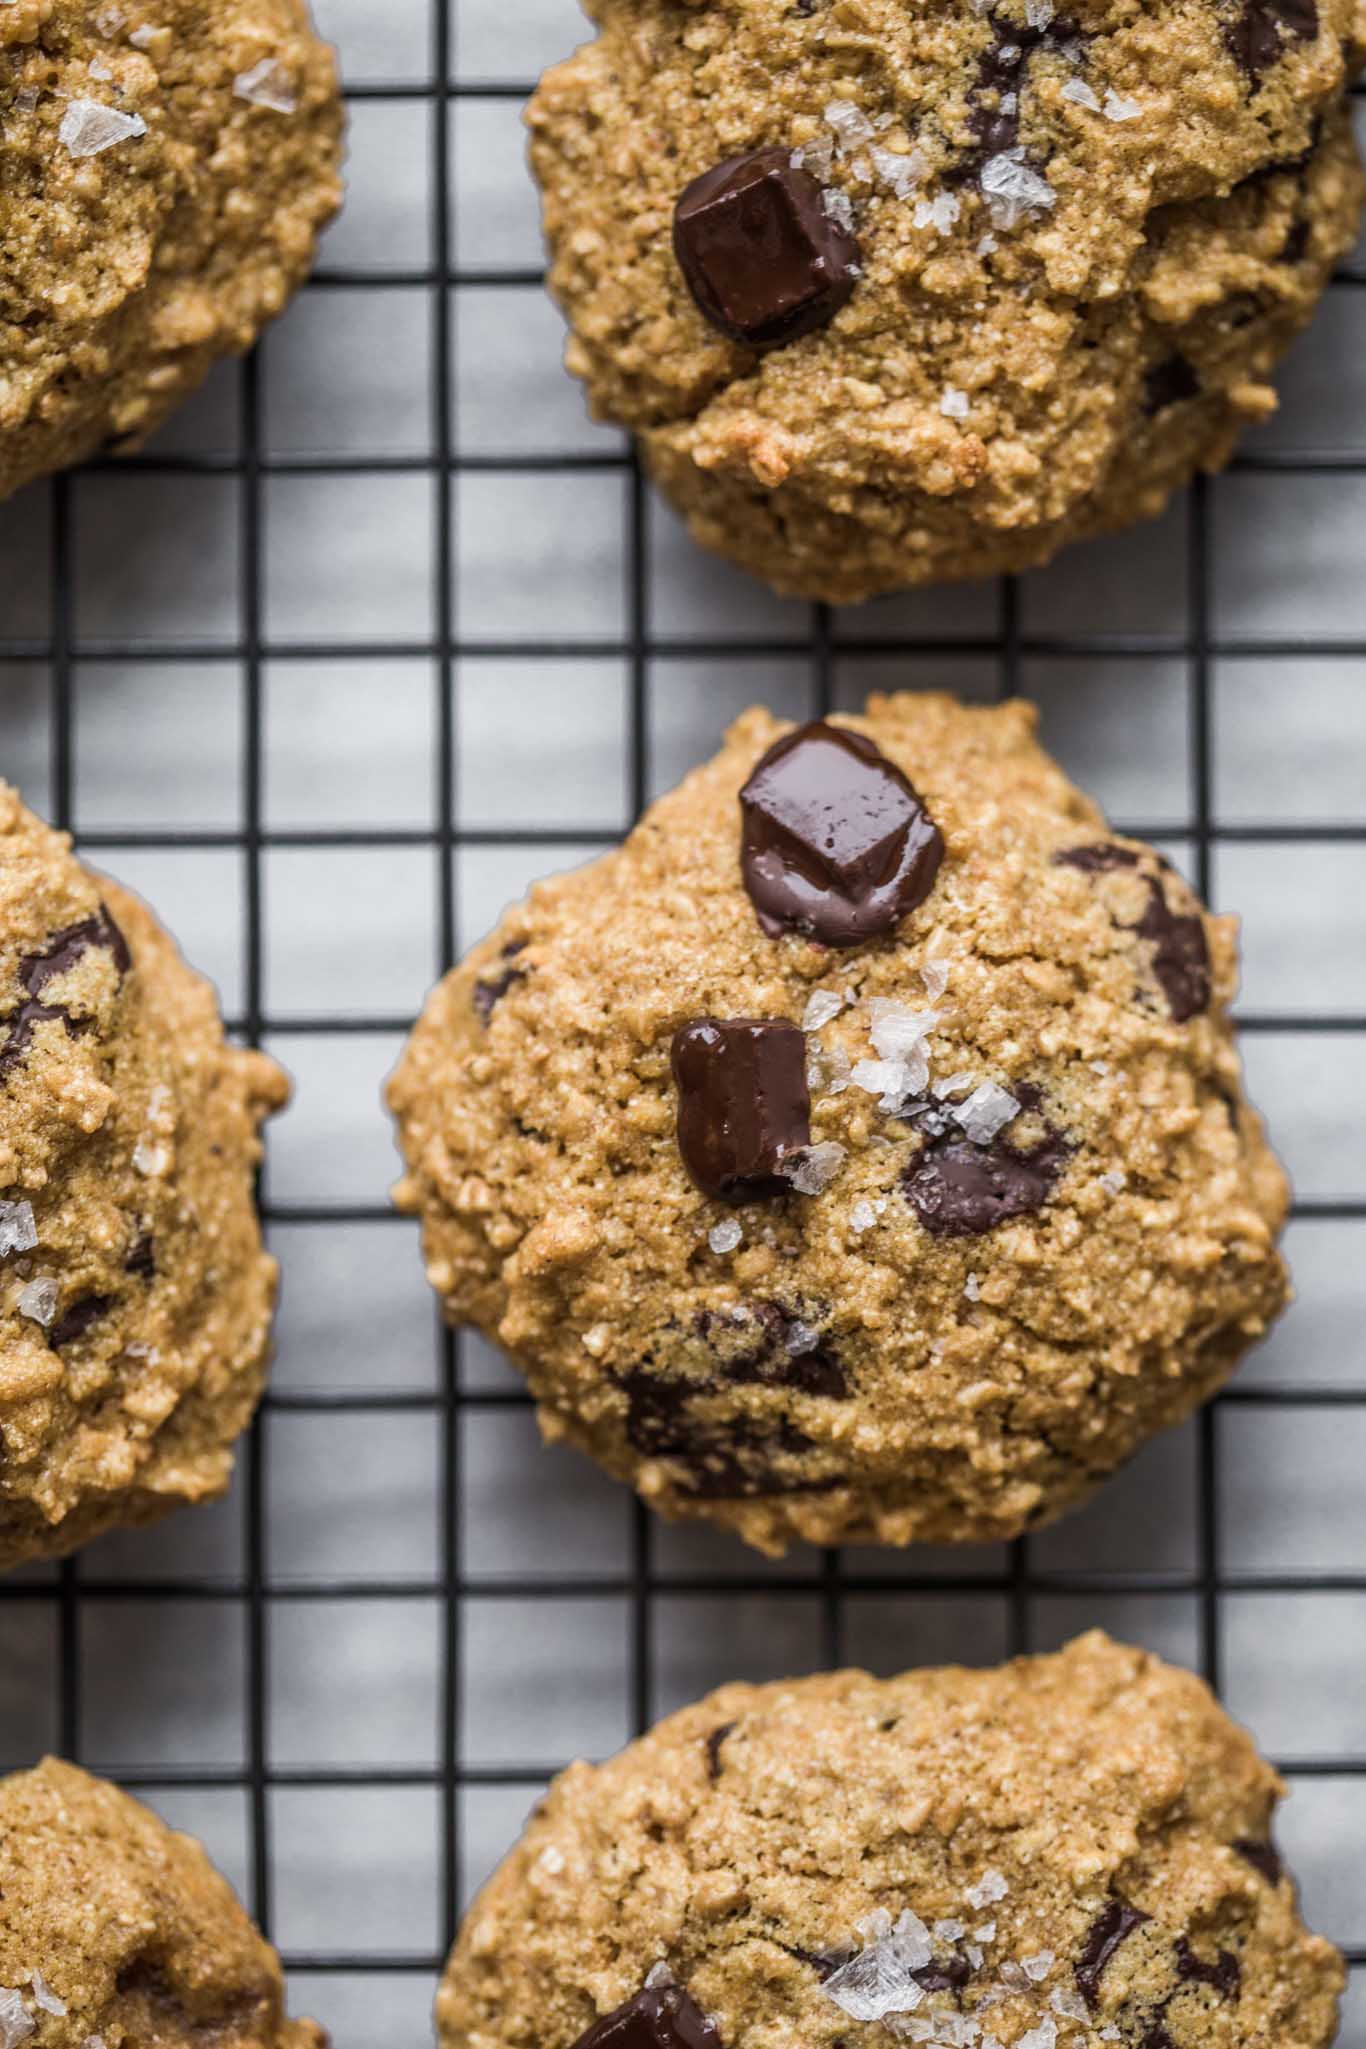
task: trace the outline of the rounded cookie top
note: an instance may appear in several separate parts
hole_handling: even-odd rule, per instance
[[[1042,560],[1073,533],[1152,511],[1196,459],[1226,455],[1234,429],[1275,404],[1264,378],[1352,237],[1361,192],[1339,99],[1362,27],[1349,0],[1100,0],[898,3],[864,0],[852,17],[829,0],[597,1],[598,40],[544,78],[529,115],[552,255],[551,284],[571,319],[570,367],[586,379],[596,410],[642,431],[654,467],[702,536],[790,590],[847,600],[902,583]],[[1149,288],[1161,244],[1182,226],[1186,308]],[[1171,392],[1172,359],[1184,364],[1185,388]]]
[[[0,10],[0,270],[0,497],[38,475],[99,450],[133,447],[200,381],[217,355],[245,350],[308,272],[316,241],[340,200],[341,107],[332,52],[314,37],[303,0],[237,0],[234,5],[168,0],[154,9],[71,0],[20,0]]]
[[[857,1671],[759,1687],[734,1684],[669,1718],[604,1766],[572,1765],[534,1813],[524,1836],[468,1912],[437,2002],[439,2036],[455,2049],[884,2049],[901,2040],[965,2049],[1082,2049],[1108,2042],[1134,2049],[1232,2049],[1284,2036],[1309,2049],[1331,2041],[1344,1971],[1331,1945],[1306,1933],[1268,1832],[1280,1782],[1196,1678],[1093,1633],[1059,1653],[984,1671],[921,1670],[887,1681]]]
[[[266,1057],[227,1046],[212,989],[186,966],[144,905],[111,883],[94,878],[71,854],[69,838],[42,825],[7,786],[0,786],[0,1566],[66,1551],[103,1529],[223,1492],[232,1470],[231,1447],[258,1400],[277,1275],[263,1248],[252,1193],[260,1121],[287,1099],[285,1076]]]
[[[1236,982],[1233,923],[1211,918],[1149,848],[1117,838],[1037,746],[1028,706],[970,711],[939,695],[873,698],[864,714],[794,731],[757,710],[738,721],[720,754],[652,808],[621,849],[589,868],[539,885],[434,993],[390,1088],[409,1171],[397,1199],[423,1217],[428,1274],[453,1318],[476,1323],[524,1366],[547,1433],[586,1448],[664,1512],[724,1522],[755,1543],[993,1539],[1051,1518],[1214,1388],[1284,1301],[1276,1243],[1285,1184],[1246,1105],[1225,1008]]]
[[[198,1843],[178,1833],[119,1789],[59,1760],[47,1759],[35,1769],[0,1781],[0,2041],[39,2049],[132,2049],[143,2043],[190,2049],[211,2041],[219,2049],[326,2049],[326,2037],[314,2023],[285,2016],[280,1965]]]

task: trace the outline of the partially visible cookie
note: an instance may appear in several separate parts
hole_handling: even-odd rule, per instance
[[[938,0],[911,8],[892,0],[587,0],[599,37],[544,78],[528,114],[551,254],[550,283],[572,326],[567,364],[585,380],[595,413],[637,431],[654,474],[702,540],[787,592],[847,603],[902,585],[1032,566],[1071,540],[1154,515],[1195,470],[1225,463],[1240,431],[1275,409],[1268,376],[1355,236],[1362,186],[1342,87],[1364,48],[1357,0]]]
[[[433,993],[390,1087],[408,1169],[396,1200],[423,1220],[426,1268],[451,1320],[476,1324],[526,1371],[546,1435],[584,1448],[668,1516],[713,1520],[756,1544],[996,1540],[1048,1521],[1082,1500],[1149,1437],[1209,1396],[1285,1302],[1286,1278],[1276,1247],[1287,1188],[1244,1093],[1228,1008],[1237,981],[1234,921],[1210,916],[1154,850],[1118,836],[1037,745],[1031,708],[967,709],[938,694],[873,697],[864,713],[794,729],[757,710],[737,722],[720,753],[653,806],[622,847],[587,869],[540,883]]]
[[[158,1817],[115,1787],[61,1761],[49,1758],[34,1770],[0,1779],[0,2041],[11,2049],[230,2049],[327,2049],[327,2037],[315,2023],[286,2017],[279,1961],[197,1842],[168,1828]]]
[[[576,1763],[554,1783],[517,1846],[470,1908],[437,2000],[442,2049],[889,2049],[900,2041],[970,2049],[1256,2049],[1270,2042],[1325,2049],[1335,2032],[1343,1963],[1329,1943],[1307,1933],[1269,1831],[1282,1784],[1198,1679],[1093,1633],[1058,1653],[989,1670],[923,1669],[886,1681],[855,1671],[758,1687],[734,1684],[672,1716],[602,1767]]]
[[[266,1056],[226,1045],[215,998],[141,901],[77,862],[67,837],[45,827],[0,784],[0,1569],[32,1557],[59,1555],[114,1525],[147,1522],[175,1507],[223,1493],[232,1472],[232,1448],[261,1395],[277,1267],[263,1250],[252,1190],[260,1122],[288,1099],[286,1077]]]
[[[342,112],[333,54],[313,34],[304,0],[158,0],[156,7],[61,0],[11,0],[0,15],[0,498],[43,473],[103,451],[135,448],[223,354],[243,351],[286,303],[311,266],[318,234],[339,206]]]

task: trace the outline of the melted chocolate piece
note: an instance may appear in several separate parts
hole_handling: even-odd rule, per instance
[[[890,931],[929,896],[944,856],[943,838],[906,776],[865,736],[818,720],[782,737],[760,760],[739,796],[743,814],[742,875],[762,928],[771,938],[794,930],[833,947],[851,947]]]
[[[931,1992],[961,1989],[968,1981],[971,1974],[966,1958],[955,1955],[941,1961],[937,1960],[909,1973],[925,1992]]]
[[[1274,1886],[1279,1885],[1284,1873],[1284,1865],[1280,1854],[1274,1843],[1250,1838],[1237,1839],[1232,1846],[1268,1883]]]
[[[860,248],[852,232],[825,211],[823,188],[811,174],[792,165],[790,149],[779,145],[730,159],[689,183],[676,204],[673,228],[674,252],[694,301],[708,322],[733,339],[755,349],[777,348],[827,324],[851,296],[858,273]]]
[[[1154,417],[1174,405],[1197,397],[1201,389],[1199,379],[1193,367],[1184,356],[1175,353],[1148,369],[1144,381],[1142,407],[1147,417]]]
[[[1089,1930],[1074,1970],[1075,1980],[1089,2007],[1094,2011],[1098,2005],[1100,1979],[1117,1950],[1132,1932],[1151,1917],[1116,1897],[1108,1905]]]
[[[1215,1961],[1205,1960],[1195,1953],[1186,1937],[1182,1936],[1176,1941],[1177,1975],[1181,1981],[1208,1984],[1225,2000],[1237,2000],[1241,1986],[1241,1969],[1237,1955],[1221,1948]]]
[[[1139,866],[1139,854],[1128,848],[1111,842],[1099,842],[1059,852],[1053,856],[1053,865],[1072,867],[1084,872],[1095,873]]]
[[[56,934],[44,952],[22,958],[17,972],[27,997],[5,1020],[6,1036],[0,1046],[0,1077],[12,1069],[29,1049],[36,1026],[43,1021],[61,1020],[70,1036],[81,1036],[93,1027],[93,1018],[73,1018],[64,1006],[43,1001],[45,988],[74,967],[91,947],[108,949],[121,980],[131,966],[131,955],[122,931],[103,904],[97,914]]]
[[[113,1297],[91,1295],[73,1304],[51,1327],[48,1333],[48,1343],[54,1349],[59,1350],[83,1337],[95,1322],[113,1306]]]
[[[1045,49],[1075,52],[1084,39],[1079,25],[1069,17],[1055,16],[1042,27],[1017,23],[993,13],[989,18],[994,40],[979,60],[978,76],[970,94],[969,124],[976,144],[967,161],[958,167],[958,176],[977,172],[989,158],[1017,147],[1020,139],[1021,102],[1032,57]],[[989,98],[994,98],[995,105],[983,104]]]
[[[790,1945],[788,1953],[814,1970],[823,1983],[852,1960],[857,1952],[849,1948],[835,1948],[814,1952]]]
[[[133,1244],[126,1256],[124,1266],[126,1272],[139,1278],[149,1280],[155,1277],[156,1270],[154,1237],[149,1233],[143,1233]]]
[[[721,1750],[726,1740],[737,1725],[734,1721],[715,1728],[707,1737],[705,1745],[708,1762],[708,1774],[710,1779],[714,1781],[720,1778],[722,1769]]]
[[[1061,1138],[1050,1136],[1028,1151],[1019,1151],[998,1138],[985,1147],[960,1138],[943,1137],[930,1143],[902,1176],[903,1191],[926,1229],[935,1236],[970,1236],[986,1234],[1011,1218],[1041,1209],[1047,1203],[1071,1150]]]
[[[474,1009],[486,1026],[496,1005],[515,983],[526,979],[526,970],[513,967],[505,967],[501,973],[492,979],[481,979],[475,982],[472,998]],[[528,941],[520,940],[509,943],[502,950],[502,957],[505,963],[524,950]]]
[[[573,2049],[722,2049],[717,2029],[681,1986],[663,1985],[645,1988],[613,2012],[599,2020],[581,2036]]]
[[[717,1349],[722,1373],[732,1383],[783,1386],[816,1397],[840,1400],[849,1398],[849,1382],[837,1354],[823,1341],[806,1350],[792,1351],[792,1339],[802,1318],[790,1316],[777,1301],[759,1301],[741,1313],[741,1322],[703,1312],[698,1320],[698,1332]],[[738,1352],[720,1349],[717,1340],[738,1339],[742,1347]],[[752,1334],[753,1340],[745,1349],[745,1338]]]
[[[1314,41],[1319,33],[1318,0],[1243,0],[1239,13],[1225,28],[1225,37],[1235,60],[1251,80],[1256,81],[1281,58],[1288,40]]]
[[[1297,265],[1302,261],[1309,249],[1311,231],[1308,219],[1301,218],[1290,226],[1277,260],[1288,266]]]
[[[808,1479],[783,1470],[774,1462],[782,1456],[793,1458],[812,1448],[812,1439],[788,1422],[779,1419],[769,1430],[745,1416],[709,1421],[693,1417],[689,1405],[694,1398],[712,1392],[706,1385],[664,1379],[638,1369],[617,1382],[628,1399],[627,1436],[633,1447],[647,1457],[667,1459],[683,1469],[675,1481],[681,1491],[697,1499],[754,1498],[827,1491],[845,1483],[837,1477]]]
[[[1173,1020],[1183,1024],[1208,1009],[1212,991],[1211,964],[1203,921],[1199,913],[1179,914],[1171,910],[1159,880],[1149,877],[1150,903],[1134,930],[1154,946],[1153,969],[1164,994]]]
[[[689,1176],[706,1195],[734,1204],[789,1192],[790,1184],[777,1173],[784,1161],[810,1144],[810,1100],[805,1068],[806,1038],[798,1026],[783,1020],[697,1019],[679,1028],[672,1043],[672,1068],[679,1095],[677,1142]]]

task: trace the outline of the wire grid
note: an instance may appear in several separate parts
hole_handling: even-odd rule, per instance
[[[789,612],[793,628],[770,636],[671,636],[657,630],[651,502],[629,449],[511,456],[461,451],[453,374],[459,308],[469,293],[539,285],[537,270],[462,265],[452,193],[455,143],[466,110],[524,98],[530,82],[458,77],[455,9],[435,6],[427,80],[351,85],[353,107],[419,101],[431,110],[432,262],[412,269],[322,266],[310,296],[411,287],[426,294],[431,326],[431,454],[334,458],[275,454],[262,431],[267,389],[259,355],[236,378],[238,453],[149,453],[116,470],[159,478],[229,475],[239,480],[240,637],[207,648],[195,640],[80,635],[75,481],[55,480],[45,552],[52,597],[50,633],[8,640],[0,613],[0,688],[25,665],[48,665],[52,815],[94,855],[218,848],[236,863],[244,913],[240,1036],[254,1044],[406,1030],[409,1013],[272,1017],[267,1002],[265,864],[275,850],[421,848],[435,858],[438,951],[444,969],[473,934],[460,931],[458,874],[471,849],[530,847],[544,870],[616,833],[469,823],[460,805],[461,681],[476,662],[610,660],[625,664],[626,768],[632,816],[651,794],[658,664],[674,660],[716,665],[767,658],[804,665],[812,712],[840,704],[840,663],[971,664],[978,694],[1006,697],[1032,682],[1037,661],[1157,659],[1183,666],[1192,808],[1177,832],[1202,893],[1211,895],[1219,846],[1349,845],[1366,841],[1366,816],[1344,823],[1231,823],[1216,813],[1215,662],[1366,661],[1366,632],[1236,635],[1217,626],[1212,575],[1216,486],[1195,485],[1186,517],[1186,617],[1181,631],[1074,633],[1030,630],[1023,585],[1010,578],[976,599],[985,616],[974,632],[878,631],[882,613]],[[363,1985],[435,1978],[473,1877],[465,1809],[482,1791],[532,1797],[563,1756],[488,1763],[469,1754],[464,1694],[478,1602],[612,1604],[627,1616],[623,1734],[643,1730],[660,1706],[661,1615],[687,1603],[801,1603],[815,1619],[811,1666],[868,1656],[868,1627],[850,1647],[856,1605],[923,1617],[930,1604],[991,1598],[1004,1615],[1003,1639],[988,1654],[1039,1647],[1041,1603],[1074,1619],[1113,1600],[1179,1597],[1195,1609],[1194,1657],[1214,1685],[1222,1681],[1230,1597],[1346,1597],[1343,1657],[1315,1669],[1336,1686],[1352,1684],[1351,1631],[1366,1635],[1366,1559],[1358,1548],[1343,1569],[1237,1568],[1225,1562],[1226,1433],[1238,1411],[1355,1421],[1366,1404],[1366,1384],[1341,1378],[1246,1382],[1231,1389],[1192,1426],[1196,1480],[1193,1561],[1159,1569],[1057,1559],[1045,1539],[963,1556],[806,1553],[781,1572],[738,1556],[689,1565],[632,1502],[621,1559],[591,1572],[486,1571],[469,1561],[467,1418],[527,1408],[521,1388],[471,1371],[466,1340],[440,1332],[433,1390],[291,1389],[276,1382],[243,1454],[243,1570],[129,1578],[103,1568],[99,1551],[3,1589],[0,1630],[25,1606],[56,1612],[51,1732],[59,1750],[79,1759],[90,1701],[109,1681],[86,1651],[89,1618],[136,1603],[205,1602],[245,1618],[245,1740],[241,1764],[203,1766],[193,1752],[120,1766],[118,1776],[156,1801],[229,1789],[245,1797],[247,1903],[267,1933],[276,1931],[281,1794],[338,1790],[394,1799],[415,1788],[436,1799],[439,1923],[435,1945],[284,1943],[297,2009],[317,2011],[324,1982],[336,1980],[338,2044],[373,2039],[358,2022]],[[263,795],[267,667],[401,656],[431,661],[437,765],[435,821],[407,827],[284,828],[270,823]],[[88,662],[229,662],[241,667],[240,822],[231,829],[82,830],[76,783],[77,670]],[[466,476],[604,472],[625,477],[625,633],[608,636],[490,639],[463,632],[457,489]],[[268,633],[265,589],[275,538],[267,529],[266,485],[281,476],[379,477],[409,472],[430,480],[436,563],[433,633],[401,642]],[[439,1745],[432,1763],[383,1762],[383,1736],[366,1764],[280,1763],[273,1753],[271,1618],[291,1602],[435,1604],[440,1620]],[[435,1575],[283,1574],[272,1568],[271,1434],[285,1418],[317,1429],[324,1417],[416,1417],[439,1435],[439,1565]],[[1284,1761],[1295,1782],[1321,1781],[1346,1808],[1366,1783],[1366,1731],[1358,1744],[1294,1754]],[[266,1188],[266,1226],[398,1226],[382,1203],[274,1199]],[[1262,447],[1239,458],[1244,475],[1366,474],[1366,455]],[[1366,1034],[1366,1015],[1277,1009],[1243,1016],[1245,1033],[1335,1036]],[[1329,1225],[1366,1222],[1366,1200],[1323,1195],[1299,1200],[1296,1221]],[[1172,816],[1124,821],[1132,831],[1170,840]],[[1366,1966],[1366,1916],[1359,1915],[1349,1960]],[[1349,267],[1333,290],[1357,297],[1366,271]],[[1138,737],[1148,717],[1137,685],[1126,708]],[[726,1629],[739,1662],[751,1651]]]

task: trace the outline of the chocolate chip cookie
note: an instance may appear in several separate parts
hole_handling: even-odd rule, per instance
[[[909,8],[897,0],[586,0],[598,39],[545,77],[528,113],[551,256],[550,283],[573,328],[567,359],[599,415],[636,430],[653,472],[700,539],[788,592],[845,603],[904,585],[1043,563],[1065,542],[1152,516],[1197,469],[1223,465],[1241,429],[1275,408],[1268,376],[1355,236],[1362,187],[1342,86],[1362,55],[1366,26],[1358,0],[947,0]]]
[[[286,2017],[279,1962],[197,1842],[172,1830],[116,1787],[51,1758],[35,1769],[0,1781],[0,2044],[17,2049],[137,2049],[141,2044],[177,2049],[212,2043],[216,2049],[327,2049],[327,2038],[316,2024]]]
[[[1227,1009],[1237,979],[1234,921],[1210,916],[1152,849],[1116,835],[1036,745],[1030,707],[967,710],[941,695],[874,697],[863,716],[787,728],[759,710],[741,718],[719,755],[652,808],[621,849],[581,872],[541,883],[434,993],[390,1087],[408,1170],[396,1200],[423,1220],[428,1275],[452,1320],[474,1323],[515,1357],[532,1385],[545,1435],[586,1449],[665,1514],[721,1522],[755,1544],[996,1540],[1044,1522],[1083,1498],[1153,1432],[1184,1417],[1219,1385],[1286,1298],[1276,1243],[1287,1191],[1243,1090]]]
[[[66,837],[46,828],[0,783],[0,1569],[32,1557],[59,1555],[114,1525],[148,1522],[176,1506],[218,1496],[230,1481],[233,1442],[249,1420],[262,1388],[277,1269],[262,1247],[252,1190],[260,1121],[287,1100],[286,1078],[267,1057],[227,1046],[212,989],[185,965],[168,936],[138,899],[79,865]]]
[[[1280,2040],[1322,2049],[1333,2039],[1344,1970],[1333,1947],[1305,1931],[1269,1831],[1281,1783],[1198,1679],[1094,1633],[1060,1653],[987,1671],[923,1670],[883,1682],[856,1671],[765,1686],[732,1685],[672,1716],[601,1768],[577,1762],[555,1782],[518,1845],[473,1905],[449,1963],[436,2010],[443,2049],[866,2049],[905,2041],[958,2049],[1084,2049],[1102,2043],[1133,2049],[1233,2049]]]
[[[151,8],[129,1],[11,0],[0,8],[0,497],[39,475],[102,451],[135,448],[223,354],[243,351],[284,306],[311,266],[317,237],[340,203],[341,108],[333,55],[312,33],[304,0],[160,0]]]

